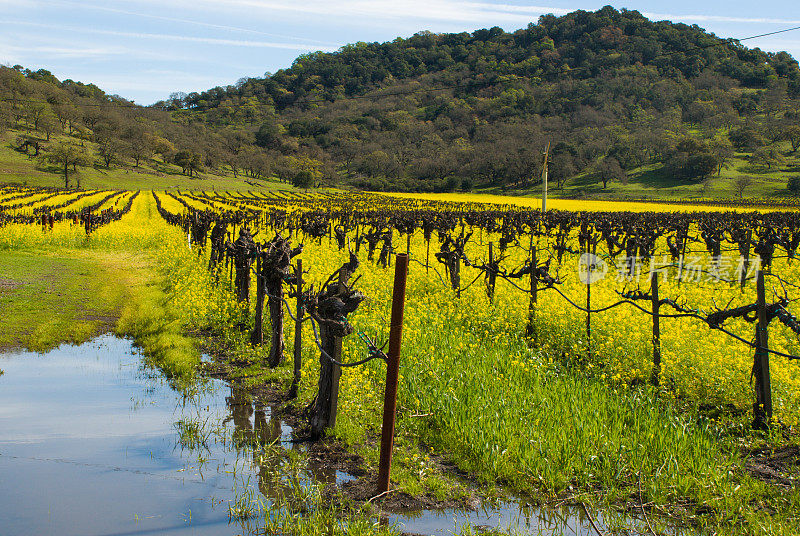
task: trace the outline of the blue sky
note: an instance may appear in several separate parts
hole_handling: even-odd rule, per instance
[[[289,66],[297,55],[316,50],[334,51],[343,44],[359,41],[387,41],[399,36],[407,37],[421,30],[455,32],[495,26],[510,30],[524,27],[544,13],[563,14],[577,9],[596,10],[609,2],[485,0],[463,2],[449,0],[177,0],[0,0],[0,64],[50,69],[57,77],[93,83],[108,91],[147,105],[176,91],[191,92],[234,83],[242,76],[260,76]],[[698,25],[719,36],[740,38],[800,25],[800,4],[795,0],[764,0],[757,2],[674,0],[670,2],[632,0],[614,7],[636,9],[652,19],[677,21]],[[800,59],[800,30],[744,42],[748,46],[770,51],[785,50]]]

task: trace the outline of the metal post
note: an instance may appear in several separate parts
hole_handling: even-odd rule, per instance
[[[537,333],[535,325],[536,308],[536,304],[538,300],[538,293],[537,254],[536,246],[533,241],[533,234],[531,234],[530,247],[531,251],[530,270],[530,292],[528,314],[528,321],[526,331],[526,336],[532,339],[533,344],[537,345]]]
[[[546,206],[547,202],[548,188],[548,163],[550,143],[548,142],[545,150],[543,164],[543,187],[542,208],[542,212],[545,213],[547,209]]]
[[[653,367],[652,369],[651,382],[652,385],[658,387],[660,382],[661,364],[660,330],[659,315],[660,304],[658,283],[658,271],[651,272],[651,297],[652,313],[653,317],[652,322]]]
[[[396,404],[399,372],[399,365],[407,274],[408,268],[408,255],[398,253],[396,265],[392,303],[386,385],[385,390],[383,419],[377,493],[383,493],[389,491],[391,461],[395,423]]]
[[[586,319],[587,354],[587,362],[591,361],[592,357],[591,334],[591,285],[594,261],[594,257],[592,257],[588,265],[586,303],[587,314]],[[596,252],[596,241],[594,241],[590,238],[587,244],[587,250],[594,255]]]
[[[302,343],[301,339],[302,333],[302,320],[304,313],[304,308],[302,294],[302,288],[303,284],[302,275],[302,260],[298,258],[296,269],[296,281],[297,303],[294,342],[294,374],[292,383],[289,394],[289,398],[296,398],[301,378],[301,374],[302,356],[301,358]]]
[[[757,312],[758,318],[756,330],[756,339],[757,347],[754,359],[754,374],[756,382],[756,401],[754,405],[754,428],[766,429],[772,420],[772,410],[771,383],[769,363],[768,340],[767,321],[765,297],[765,287],[763,270],[759,267],[757,273]]]

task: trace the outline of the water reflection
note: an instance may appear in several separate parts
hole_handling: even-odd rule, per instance
[[[304,445],[291,442],[292,430],[279,418],[277,406],[262,405],[237,386],[230,387],[216,380],[200,384],[190,391],[175,391],[162,377],[141,366],[142,357],[130,342],[107,335],[81,346],[64,346],[44,355],[27,352],[0,355],[0,366],[6,373],[0,377],[0,532],[3,536],[125,534],[159,534],[203,536],[264,533],[264,512],[283,497],[309,505],[313,484],[341,484],[352,477],[327,464],[306,459]],[[381,516],[384,523],[395,523],[408,533],[447,534],[469,524],[531,534],[591,534],[581,511],[525,509],[512,502],[504,502],[475,512],[451,510],[419,512],[388,512]],[[605,531],[613,520],[597,515],[596,520]],[[234,507],[248,516],[231,516]]]

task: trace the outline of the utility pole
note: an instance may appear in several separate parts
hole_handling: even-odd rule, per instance
[[[542,211],[544,213],[546,212],[547,208],[548,178],[548,163],[550,143],[548,140],[546,147],[543,157],[543,168],[542,172],[543,184]]]

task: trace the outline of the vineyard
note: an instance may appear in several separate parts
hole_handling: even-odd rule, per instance
[[[655,207],[661,212],[533,210],[529,207],[338,192],[116,192],[0,188],[0,250],[137,246],[154,251],[182,329],[213,334],[213,345],[239,367],[241,382],[277,380],[303,414],[312,440],[331,433],[363,458],[370,468],[378,463],[373,437],[380,431],[395,254],[407,254],[409,262],[399,382],[394,482],[410,495],[446,495],[435,459],[443,458],[486,484],[497,482],[542,501],[585,501],[601,496],[612,505],[639,504],[653,515],[736,533],[791,533],[799,527],[797,490],[791,475],[753,471],[742,445],[777,446],[795,442],[800,418],[800,323],[795,303],[800,294],[800,213],[780,210],[690,211],[681,206]],[[143,346],[163,370],[175,378],[192,376],[200,363],[144,338]]]

